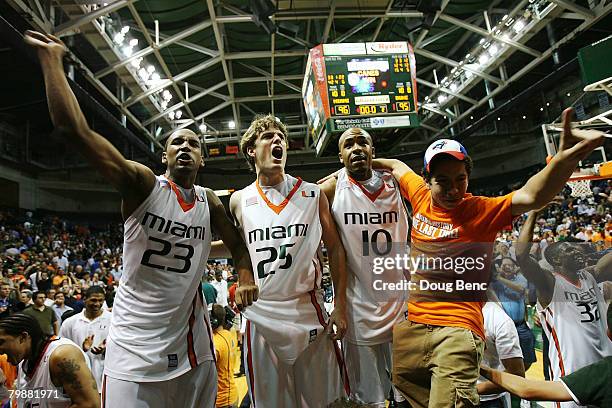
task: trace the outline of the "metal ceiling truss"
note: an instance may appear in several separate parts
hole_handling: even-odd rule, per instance
[[[135,6],[136,0],[116,0],[104,5],[87,5],[79,0],[46,1],[40,0],[6,0],[17,10],[30,16],[35,29],[65,35],[82,31],[89,41],[103,41],[112,52],[101,52],[109,66],[94,73],[75,57],[76,65],[91,84],[115,106],[120,113],[145,135],[149,142],[160,148],[160,141],[177,129],[191,128],[200,133],[206,144],[236,140],[247,127],[241,120],[241,109],[253,115],[261,102],[270,102],[270,112],[276,113],[275,102],[289,100],[296,102],[295,118],[304,118],[301,103],[301,82],[305,73],[278,69],[280,58],[305,60],[312,43],[345,42],[359,35],[359,40],[381,41],[381,33],[386,23],[393,19],[423,21],[424,13],[409,9],[394,9],[394,0],[374,1],[375,7],[341,7],[338,0],[330,0],[328,8],[308,8],[308,3],[289,8],[292,2],[277,1],[278,9],[271,17],[272,22],[303,22],[307,29],[288,33],[279,31],[271,35],[269,49],[257,50],[247,47],[229,49],[230,43],[223,30],[234,24],[253,24],[254,15],[220,0],[201,0],[201,6],[208,12],[209,18],[170,35],[147,27]],[[510,11],[500,7],[504,0],[493,0],[487,10],[462,19],[449,14],[451,0],[442,0],[440,9],[430,16],[432,23],[411,34],[417,55],[433,62],[417,70],[417,82],[432,92],[419,92],[427,95],[423,107],[422,128],[434,138],[444,134],[547,58],[559,47],[593,25],[610,12],[612,6],[608,0],[592,1],[595,5],[588,9],[569,0],[518,0]],[[146,41],[145,47],[123,56],[100,22],[110,13],[125,12],[126,7],[133,21],[126,22],[134,31],[138,31]],[[542,52],[525,45],[530,38],[544,28],[553,18],[579,19],[583,22],[574,30]],[[196,52],[201,58],[200,62],[177,73],[172,72],[161,51],[172,45]],[[533,3],[542,5],[543,14],[526,21],[524,28],[507,37],[500,28],[498,19],[492,27],[490,15],[503,15],[502,22],[516,22]],[[152,83],[141,79],[132,65],[152,55],[164,76]],[[456,54],[476,37],[481,39],[473,49],[482,55],[494,45],[498,51],[478,64],[467,56],[459,60]],[[217,66],[223,79],[208,88],[187,81],[191,76]],[[530,55],[532,61],[508,78],[503,63],[517,51]],[[234,128],[213,127],[209,119],[214,114],[230,109]],[[131,96],[123,99],[121,90],[112,92],[100,79],[115,73],[123,87],[130,90]],[[266,83],[265,92],[236,97],[235,86]],[[216,50],[187,39],[195,34],[211,29]],[[466,30],[445,53],[431,51],[459,30]],[[478,100],[467,93],[483,81],[487,87],[487,94]],[[362,20],[344,32],[336,32],[334,21]],[[56,9],[49,4],[54,4],[71,18],[67,21],[54,27]],[[148,112],[148,117],[141,120],[129,110],[140,102]],[[408,147],[426,142],[412,140],[410,136],[421,130],[408,131],[401,144]],[[160,93],[172,90],[179,101],[160,103]],[[290,124],[291,135],[303,138],[305,124]],[[192,104],[208,97],[212,102],[204,112],[203,104]],[[257,60],[269,60],[269,69],[256,66]],[[438,22],[444,22],[443,29],[431,30]],[[244,76],[244,68],[258,75]],[[186,112],[184,118],[175,116],[181,109]],[[444,117],[448,123],[441,127],[439,117]],[[279,93],[278,83],[282,85],[283,93]],[[384,40],[405,40],[405,37]],[[234,77],[234,69],[241,74]]]

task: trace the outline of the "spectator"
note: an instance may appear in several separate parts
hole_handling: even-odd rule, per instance
[[[66,337],[73,341],[83,349],[89,359],[92,373],[96,381],[98,387],[98,391],[102,393],[103,387],[102,382],[103,378],[106,341],[110,325],[111,313],[103,309],[102,306],[105,301],[105,291],[99,286],[92,286],[85,292],[85,307],[82,312],[66,319],[63,324],[60,331],[60,337]]]
[[[485,349],[482,364],[501,370],[524,377],[525,371],[518,333],[511,319],[496,302],[488,301],[483,308],[483,313],[485,325]],[[480,408],[501,408],[510,407],[509,395],[500,388],[482,378],[478,382],[477,388],[480,398]]]
[[[24,313],[33,317],[38,321],[41,329],[45,335],[58,335],[59,331],[59,322],[54,311],[50,308],[45,306],[45,302],[46,296],[44,292],[38,291],[33,294],[33,304],[25,309]]]
[[[226,317],[226,312],[224,307],[218,304],[213,304],[211,312],[211,324],[213,328],[213,335],[216,357],[216,365],[218,378],[216,408],[236,408],[238,401],[238,395],[235,383],[233,370],[235,359],[234,351],[236,347],[234,337],[229,331],[224,328]]]
[[[222,269],[218,267],[215,271],[215,280],[211,282],[212,286],[214,287],[217,292],[216,303],[224,307],[228,305],[228,295],[229,297],[227,281],[223,279],[222,273]]]
[[[526,371],[528,370],[532,363],[536,361],[535,348],[535,337],[526,322],[526,313],[525,300],[528,295],[528,280],[518,273],[519,269],[516,263],[512,258],[507,257],[502,259],[500,272],[492,284],[493,289],[501,302],[503,308],[507,315],[513,320],[520,339],[520,344],[523,354],[523,359]]]
[[[65,304],[65,296],[63,292],[60,291],[54,294],[54,303],[52,307],[58,319],[60,327],[63,321],[62,316],[66,311],[70,311],[75,310]]]
[[[211,283],[213,278],[210,274],[206,274],[205,279],[202,284],[202,288],[204,295],[205,299],[209,309],[211,308],[214,303],[216,303],[217,295],[217,291]]]

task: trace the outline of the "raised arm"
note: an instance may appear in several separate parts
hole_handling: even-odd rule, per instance
[[[612,252],[609,252],[601,258],[599,260],[595,266],[593,274],[597,281],[600,282],[612,281]]]
[[[138,163],[126,160],[118,150],[105,138],[94,131],[90,128],[69,85],[64,72],[62,59],[66,52],[65,46],[57,37],[27,30],[25,37],[25,42],[37,50],[43,73],[50,115],[54,125],[65,139],[84,155],[88,162],[102,174],[109,182],[115,188],[120,192],[128,209],[133,210],[150,194],[155,182],[155,176],[151,170],[145,166]]]
[[[383,169],[391,171],[394,177],[398,182],[405,174],[409,172],[414,172],[411,168],[403,162],[399,160],[395,159],[384,159],[378,158],[372,160],[372,164],[373,168],[378,169]]]
[[[551,273],[541,268],[537,262],[530,255],[529,251],[532,244],[533,234],[538,212],[531,211],[521,229],[516,245],[516,252],[517,262],[521,268],[521,272],[528,281],[532,282],[535,286],[538,299],[544,308],[550,303],[554,288],[554,278]]]
[[[258,288],[255,283],[251,262],[248,250],[238,230],[228,217],[224,207],[219,199],[212,190],[206,189],[210,211],[212,228],[216,233],[220,235],[225,245],[231,253],[234,262],[234,266],[238,272],[239,280],[235,296],[236,305],[241,309],[250,305],[258,299]]]
[[[517,396],[528,400],[549,401],[572,401],[572,398],[561,381],[546,381],[529,379],[508,373],[481,366],[480,374],[501,388]]]
[[[72,403],[69,408],[100,408],[100,396],[99,396],[96,382],[89,368],[81,351],[76,347],[72,345],[61,345],[51,355],[49,363],[49,368],[53,384],[58,387],[63,388],[64,392],[70,397]]]
[[[319,213],[322,230],[322,239],[327,249],[335,295],[335,305],[328,324],[328,330],[332,335],[332,339],[337,340],[341,339],[347,330],[346,301],[347,274],[346,267],[346,254],[334,221],[329,209],[329,204],[325,194],[321,193],[319,200]],[[334,324],[336,327],[336,333],[332,334]]]
[[[528,211],[540,208],[550,202],[563,187],[580,161],[586,157],[591,151],[603,144],[604,140],[604,135],[601,131],[572,129],[571,124],[574,109],[568,108],[563,113],[563,131],[561,135],[559,151],[545,168],[530,178],[522,188],[515,192],[512,198],[512,215],[519,215]]]

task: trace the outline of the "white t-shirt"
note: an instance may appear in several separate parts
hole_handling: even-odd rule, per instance
[[[222,306],[228,306],[228,297],[229,295],[227,283],[223,278],[221,281],[214,280],[210,282],[212,286],[216,289],[217,292],[216,303]]]
[[[523,356],[520,346],[519,336],[514,323],[511,318],[507,315],[501,306],[494,302],[487,302],[482,310],[484,318],[485,336],[485,349],[482,363],[494,369],[505,371],[502,360],[512,358],[522,358]],[[479,400],[484,401],[494,400],[508,393],[497,394],[481,395]],[[479,383],[487,380],[480,376]]]
[[[89,320],[85,315],[85,309],[80,313],[72,316],[64,321],[60,329],[59,336],[73,341],[80,347],[82,347],[83,341],[89,336],[93,334],[93,347],[98,346],[107,338],[112,315],[109,311],[103,310],[102,314],[93,320]],[[98,387],[98,391],[101,392],[105,358],[105,354],[93,354],[90,349],[86,354],[90,363],[92,373],[96,381]]]

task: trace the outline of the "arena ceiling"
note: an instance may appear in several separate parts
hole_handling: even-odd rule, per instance
[[[292,150],[313,157],[311,142],[306,135],[306,120],[300,94],[308,50],[319,43],[409,40],[414,46],[417,62],[418,92],[422,125],[419,129],[403,130],[386,147],[388,153],[418,151],[432,138],[469,133],[477,120],[491,110],[490,101],[510,98],[558,69],[558,50],[573,46],[573,50],[610,35],[612,2],[608,0],[442,0],[438,1],[396,0],[327,1],[309,0],[105,0],[7,0],[0,8],[4,33],[14,29],[13,41],[0,39],[3,78],[17,78],[2,85],[3,94],[11,96],[0,103],[0,119],[27,119],[42,130],[49,127],[39,69],[30,63],[21,65],[25,47],[16,46],[15,34],[29,28],[56,33],[67,43],[71,53],[70,77],[82,88],[82,97],[93,96],[84,109],[94,117],[98,129],[133,158],[152,160],[158,156],[162,141],[176,128],[189,128],[200,134],[208,147],[234,145],[255,114],[272,112],[288,125]],[[41,155],[49,152],[54,142],[44,138],[37,143]],[[208,158],[212,161],[235,160],[235,156]],[[69,158],[63,158],[62,165],[77,164]]]

